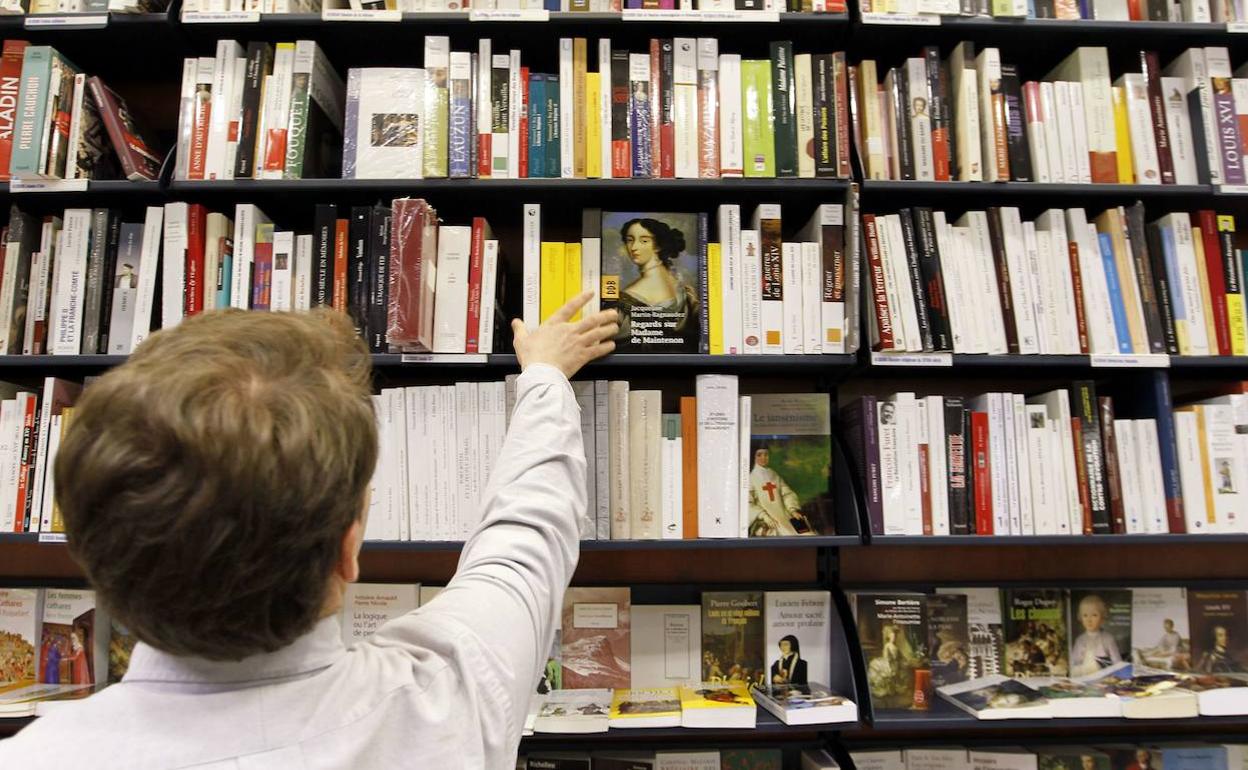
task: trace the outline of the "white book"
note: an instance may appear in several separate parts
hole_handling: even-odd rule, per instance
[[[739,438],[738,433],[739,406],[737,377],[730,375],[697,375],[696,383],[698,438],[698,502],[699,536],[706,538],[739,536],[739,491],[738,468]]]
[[[683,493],[685,480],[683,474],[683,437],[666,440],[667,450],[667,455],[665,459],[665,468],[670,470],[669,477],[668,503],[669,517],[664,523],[663,537],[667,539],[684,539],[683,516]]]
[[[303,234],[295,236],[295,243],[292,300],[294,311],[305,311],[310,310],[311,302],[311,291],[313,248],[313,239],[311,234]]]
[[[1001,423],[1004,427],[1004,450],[1005,454],[1004,475],[1007,485],[1006,490],[1006,500],[1008,507],[1008,534],[1013,535],[1031,534],[1023,532],[1021,521],[1021,489],[1019,467],[1025,454],[1020,455],[1018,442],[1016,438],[1017,430],[1013,406],[1013,394],[1006,392],[995,394],[999,399],[999,408],[1001,412]],[[990,415],[990,432],[992,428],[992,415]]]
[[[856,770],[907,770],[902,750],[888,749],[884,750],[853,751],[850,755]]]
[[[823,354],[822,335],[822,282],[823,274],[822,253],[819,244],[814,242],[803,242],[799,244],[800,253],[799,295],[801,299],[802,316],[801,333],[801,351],[806,354]]]
[[[572,140],[574,136],[575,107],[574,90],[574,42],[572,38],[560,38],[558,64],[560,105],[559,110],[560,134],[560,160],[561,178],[575,178],[574,158],[575,144]]]
[[[478,411],[477,420],[479,439],[479,478],[477,523],[486,503],[486,491],[505,439],[506,431],[506,388],[504,381],[478,383]],[[587,449],[593,449],[594,431],[591,423],[590,440]],[[587,457],[590,467],[593,467],[592,459]]]
[[[493,61],[491,39],[482,37],[478,42],[475,102],[478,151],[478,169],[482,178],[492,177],[493,162],[492,147],[493,140],[492,127],[493,123],[492,90],[492,65]],[[536,320],[529,328],[536,328]],[[526,316],[525,323],[530,325]]]
[[[719,130],[721,177],[739,177],[743,175],[744,167],[743,124],[741,85],[741,56],[736,54],[721,54],[719,58],[719,103],[721,107]]]
[[[376,541],[398,539],[391,533],[392,513],[389,504],[392,490],[388,487],[389,477],[389,466],[395,454],[391,450],[391,432],[389,428],[390,415],[387,395],[384,390],[382,394],[372,396],[373,405],[377,428],[379,455],[370,482],[368,517],[364,534],[365,540]]]
[[[887,214],[875,217],[875,230],[885,296],[887,307],[885,308],[889,326],[892,330],[893,334],[891,347],[876,339],[883,350],[902,351],[907,350],[907,338],[902,323],[902,306],[899,297],[895,260],[891,258],[889,243],[889,229],[887,221]]]
[[[523,218],[522,277],[523,322],[530,332],[539,327],[540,317],[541,204],[535,203],[524,204]]]
[[[1096,162],[1098,170],[1097,181],[1110,182],[1109,174],[1116,174],[1113,163],[1116,156],[1116,138],[1111,91],[1111,77],[1106,47],[1085,46],[1077,48],[1051,72],[1048,78],[1080,82],[1072,93],[1072,102],[1080,102],[1082,121],[1076,120],[1075,130],[1077,139],[1082,125],[1086,139],[1089,163]],[[1090,171],[1088,181],[1092,181]]]
[[[696,38],[673,38],[673,89],[674,173],[676,178],[694,179],[699,177],[698,128],[699,122],[698,99],[698,83]]]
[[[285,167],[287,132],[293,83],[295,50],[295,43],[279,43],[275,50],[272,79],[267,85],[263,98],[262,131],[259,135],[262,139],[264,151],[257,160],[257,177],[265,179],[282,179]]]
[[[671,687],[701,679],[701,605],[633,605],[630,609],[630,633],[631,683],[638,688]]]
[[[929,482],[931,502],[932,534],[938,536],[950,534],[948,471],[948,465],[944,400],[942,396],[927,396],[922,399],[926,404]]]
[[[143,229],[139,224],[123,223],[120,227],[118,250],[115,273],[111,280],[110,289],[113,293],[109,324],[108,353],[116,355],[130,354],[138,283],[138,274],[142,254],[141,243],[143,236]],[[34,264],[32,260],[32,287],[34,272]]]
[[[1068,233],[1077,246],[1088,337],[1089,352],[1095,355],[1112,355],[1118,352],[1117,338],[1106,276],[1098,239],[1094,235],[1094,228],[1087,222],[1085,210],[1079,208],[1066,209]]]
[[[92,213],[90,209],[65,209],[60,247],[57,253],[54,267],[53,291],[49,319],[49,337],[46,348],[51,355],[76,355],[80,352],[87,263]]]
[[[1050,448],[1056,450],[1057,456],[1053,466],[1057,487],[1056,497],[1059,506],[1056,524],[1058,534],[1082,534],[1082,515],[1075,463],[1075,448],[1071,428],[1071,415],[1068,390],[1060,389],[1029,397],[1027,403],[1044,406],[1050,429],[1056,433],[1056,444],[1050,443]]]
[[[245,55],[240,55],[234,59],[232,70],[230,100],[227,105],[229,111],[227,117],[226,142],[224,166],[219,178],[224,179],[233,179],[237,156],[241,131],[243,93],[246,76],[247,59]]]
[[[717,217],[718,239],[721,249],[722,322],[724,354],[735,355],[744,353],[743,334],[743,302],[745,294],[742,289],[745,276],[742,254],[742,239],[740,213],[740,206],[736,204],[721,204],[718,209]]]
[[[295,250],[294,235],[293,231],[275,231],[273,235],[272,250],[271,296],[270,307],[271,312],[289,311],[293,309],[294,267]]]
[[[163,208],[159,206],[147,206],[143,234],[141,264],[139,272],[134,321],[131,339],[131,347],[132,351],[149,336],[151,329],[151,317],[158,266],[163,216]]]
[[[933,211],[933,221],[942,272],[942,276],[949,319],[952,346],[955,353],[975,353],[968,334],[971,325],[967,318],[967,299],[964,279],[961,269],[962,260],[959,247],[954,240],[954,236],[943,211]]]
[[[1049,257],[1045,260],[1052,272],[1051,286],[1057,291],[1053,299],[1056,306],[1056,318],[1059,325],[1059,352],[1073,354],[1080,353],[1074,290],[1070,269],[1068,239],[1064,213],[1059,209],[1047,209],[1035,221],[1038,238],[1047,233],[1049,240]]]
[[[1057,458],[1050,450],[1050,443],[1054,435],[1050,430],[1045,406],[1041,404],[1027,404],[1025,408],[1026,422],[1026,438],[1030,468],[1030,484],[1033,515],[1033,530],[1036,535],[1057,535],[1057,521],[1059,509],[1066,504],[1065,494],[1058,497],[1054,481],[1053,467]]]
[[[1204,157],[1208,159],[1209,183],[1217,185],[1224,183],[1220,143],[1216,128],[1218,124],[1212,84],[1206,65],[1206,48],[1190,47],[1163,69],[1163,76],[1181,80],[1184,99],[1195,90],[1202,117],[1203,136],[1193,136],[1195,145],[1204,144]]]
[[[425,81],[425,70],[417,68],[354,68],[349,71],[347,86],[347,106],[344,136],[343,178],[366,179],[420,179],[423,175],[423,97]]]
[[[1022,227],[1018,207],[1003,207],[999,209],[1007,267],[1011,281],[1011,296],[1014,306],[1014,316],[1019,352],[1023,354],[1040,353],[1032,285],[1029,277],[1031,273],[1027,266]]]
[[[882,436],[888,418],[886,404],[891,405],[896,426],[895,435],[894,463],[897,487],[901,490],[900,501],[894,500],[894,509],[900,517],[902,530],[901,534],[923,535],[923,527],[920,488],[918,440],[921,430],[915,393],[898,393],[880,401],[880,423]],[[881,466],[883,475],[884,443],[881,439]],[[889,508],[885,506],[885,527],[888,528]]]
[[[1052,82],[1057,125],[1061,167],[1061,178],[1064,183],[1070,184],[1083,182],[1078,146],[1075,133],[1078,116],[1073,109],[1072,83],[1065,81]]]
[[[1047,144],[1046,125],[1044,121],[1042,90],[1040,84],[1024,84],[1024,108],[1029,154],[1036,183],[1050,183],[1054,181],[1049,166],[1049,156],[1050,150]]]
[[[751,396],[740,396],[738,415],[738,449],[737,456],[738,462],[737,485],[738,496],[737,503],[739,514],[740,537],[747,539],[750,535],[749,529],[750,523],[749,502],[751,490],[751,478],[752,454],[750,450],[753,419],[753,404]]]
[[[1196,146],[1187,104],[1185,82],[1183,78],[1175,77],[1162,77],[1160,80],[1170,145],[1170,149],[1175,175],[1175,183],[1181,185],[1194,185],[1199,183],[1196,164]],[[1245,100],[1248,103],[1248,93]]]
[[[886,236],[889,266],[900,306],[899,321],[904,337],[905,349],[909,351],[923,351],[923,343],[918,319],[914,288],[910,279],[909,262],[899,214],[890,214],[885,217],[887,238]]]
[[[17,529],[16,523],[15,492],[12,482],[16,475],[14,460],[16,456],[14,449],[14,427],[17,423],[18,402],[16,398],[0,401],[0,531],[13,532]]]
[[[58,170],[62,177],[66,179],[75,179],[80,177],[77,155],[81,140],[84,120],[87,118],[84,104],[86,75],[82,73],[76,73],[73,78],[71,115],[67,138],[65,140],[68,150],[66,154],[65,166]]]
[[[838,258],[844,263],[847,253],[844,248],[848,235],[845,231],[844,208],[842,204],[821,204],[798,236],[801,240],[813,242],[816,246],[817,258],[814,271],[807,275],[806,280],[812,282],[815,289],[814,302],[818,304],[816,339],[817,347],[806,352],[833,353],[846,353],[846,341],[849,331],[846,320],[846,302],[838,302],[828,290],[829,270],[835,270],[837,261],[836,244],[827,241],[838,228],[841,234],[842,251]]]
[[[979,103],[980,96],[979,75],[974,62],[966,57],[965,44],[958,44],[949,60],[949,66],[953,79],[955,136],[957,147],[959,181],[984,181],[984,149],[981,136],[981,124],[986,117],[991,123],[991,113],[981,117]]]
[[[52,517],[55,483],[55,461],[59,450],[62,426],[62,419],[60,414],[56,414],[51,418],[47,454],[45,489],[42,499],[42,506],[38,513],[41,523],[41,532],[50,532],[54,530]],[[36,513],[32,511],[32,518]]]
[[[742,275],[741,290],[742,350],[746,354],[760,354],[762,350],[761,283],[761,249],[759,231],[756,229],[740,230]]]
[[[583,308],[582,317],[588,317],[600,311],[601,307],[600,289],[601,253],[601,211],[597,209],[585,209],[582,213],[581,262],[581,291],[592,291],[593,295]]]
[[[466,346],[466,330],[465,323],[468,299],[468,275],[471,241],[471,226],[443,226],[439,227],[436,295],[437,299],[434,312],[434,353],[464,353]]]
[[[478,331],[479,351],[487,354],[493,352],[493,340],[495,328],[495,317],[497,301],[497,289],[499,242],[495,239],[485,239],[483,247],[481,311]]]
[[[1157,146],[1155,140],[1146,80],[1141,73],[1126,73],[1119,78],[1118,83],[1125,90],[1132,157],[1135,184],[1161,184],[1161,178]]]
[[[1146,532],[1150,534],[1169,534],[1169,526],[1163,482],[1163,472],[1160,457],[1160,448],[1157,431],[1156,421],[1151,419],[1136,420],[1137,457],[1140,463],[1140,474],[1145,483],[1144,497],[1145,507],[1143,515]]]
[[[1014,432],[1017,482],[1019,491],[1019,508],[1020,524],[1019,535],[1036,535],[1035,526],[1031,476],[1036,466],[1030,450],[1025,399],[1021,394],[1008,394],[1007,407],[1011,408],[1014,420]]]
[[[803,352],[804,327],[803,318],[803,302],[802,279],[803,254],[802,243],[784,242],[782,246],[782,274],[784,298],[782,303],[783,315],[782,333],[783,337],[783,353],[788,354],[799,354]]]
[[[407,490],[410,535],[413,540],[432,540],[439,538],[433,518],[434,511],[432,478],[430,474],[434,462],[420,451],[408,453],[408,485]],[[434,386],[405,387],[406,432],[408,441],[415,447],[435,447],[432,434],[438,389]]]
[[[1008,352],[1005,324],[998,291],[996,269],[992,254],[987,213],[983,211],[968,211],[956,224],[968,228],[970,252],[976,267],[972,272],[976,284],[972,287],[973,295],[977,300],[974,305],[986,332],[986,353],[1003,354]]]
[[[1044,354],[1059,353],[1060,341],[1059,319],[1056,314],[1058,292],[1054,285],[1053,263],[1049,233],[1045,232],[1042,239],[1033,221],[1023,221],[1022,226],[1024,247],[1031,280],[1031,294],[1036,325],[1038,352]]]
[[[1040,108],[1040,118],[1047,159],[1046,163],[1050,183],[1066,183],[1063,138],[1063,126],[1067,124],[1058,110],[1056,89],[1058,85],[1049,81],[1044,81],[1039,84]],[[1069,97],[1067,92],[1067,102]]]
[[[630,508],[630,534],[632,539],[652,540],[661,538],[661,496],[662,392],[653,390],[630,390],[628,408]]]
[[[608,385],[608,419],[610,534],[610,540],[631,540],[631,492],[630,475],[631,471],[630,452],[630,415],[629,382],[611,380]]]
[[[188,57],[183,59],[183,67],[181,85],[179,96],[179,109],[174,177],[180,180],[189,178],[189,160],[191,149],[194,119],[196,115],[198,86],[198,57]]]
[[[815,174],[815,162],[813,154],[804,150],[814,144],[814,115],[812,54],[797,54],[794,58],[794,66],[796,93],[796,111],[798,176],[802,178],[813,178]]]
[[[1173,213],[1160,218],[1163,249],[1173,243],[1172,254],[1165,254],[1166,268],[1172,299],[1177,292],[1181,297],[1181,302],[1174,302],[1176,334],[1180,344],[1180,353],[1187,355],[1209,355],[1211,350],[1211,342],[1208,335],[1203,304],[1200,274],[1195,247],[1193,230],[1189,216],[1185,213]],[[1187,350],[1183,349],[1183,340],[1187,340]]]
[[[480,474],[480,446],[478,405],[479,397],[477,382],[457,382],[454,387],[456,412],[455,449],[456,467],[459,471],[455,492],[458,499],[457,506],[459,511],[458,534],[465,541],[480,522],[480,493],[482,481]]]
[[[1135,435],[1135,420],[1115,419],[1113,424],[1115,449],[1117,456],[1125,530],[1127,534],[1143,534],[1147,532],[1143,514],[1145,489],[1141,475],[1141,468]]]
[[[438,526],[443,540],[462,540],[462,518],[459,503],[460,499],[456,491],[457,478],[455,462],[458,429],[457,420],[456,389],[454,385],[438,386],[438,409],[439,423],[435,428],[437,455],[434,468],[434,502],[440,518]]]
[[[519,129],[522,111],[520,78],[521,54],[518,49],[511,49],[508,58],[508,134],[507,138],[508,178],[519,178],[519,166],[521,137]],[[560,135],[570,137],[571,133]],[[572,144],[569,140],[566,144]]]
[[[423,114],[431,118],[438,115],[442,104],[446,104],[449,116],[449,93],[451,57],[449,36],[425,35],[424,40],[422,65],[427,73],[422,96]],[[438,162],[440,158],[446,158],[449,153],[449,125],[434,127],[426,133],[426,152],[422,160],[422,174],[427,178],[447,175],[447,167]],[[463,66],[470,68],[470,55],[466,54],[469,63]],[[471,79],[469,75],[462,73],[461,78]]]
[[[1209,508],[1206,501],[1201,443],[1198,431],[1198,419],[1195,410],[1186,409],[1174,411],[1175,439],[1181,486],[1184,500],[1184,513],[1187,533],[1196,534],[1215,532],[1213,513]]]
[[[598,42],[598,70],[600,77],[600,87],[599,104],[597,108],[597,117],[599,124],[601,165],[601,178],[611,178],[613,173],[611,138],[611,92],[610,84],[611,76],[611,41],[607,38],[600,38]]]
[[[267,224],[272,221],[254,204],[241,203],[236,205],[235,211],[231,287],[231,307],[245,310],[250,309],[256,230],[262,224]]]
[[[1010,180],[1000,178],[996,159],[1003,148],[998,148],[993,115],[993,107],[992,84],[999,84],[1001,79],[1001,65],[999,48],[988,47],[981,50],[976,58],[975,65],[978,73],[979,93],[980,126],[984,157],[984,181],[994,182]]]
[[[594,444],[595,489],[596,499],[590,502],[594,514],[598,539],[605,540],[612,538],[611,519],[611,470],[612,466],[610,434],[609,384],[604,380],[594,380],[595,421],[594,426],[595,433]]]
[[[1081,183],[1092,183],[1091,169],[1090,142],[1089,131],[1086,120],[1080,120],[1079,115],[1086,115],[1085,103],[1086,99],[1084,83],[1077,81],[1072,81],[1069,85],[1073,134],[1075,145],[1075,158],[1078,174],[1077,181]]]
[[[164,222],[163,253],[161,257],[162,275],[161,294],[162,328],[172,328],[182,320],[185,309],[185,270],[187,254],[189,247],[189,205],[183,202],[165,203]]]

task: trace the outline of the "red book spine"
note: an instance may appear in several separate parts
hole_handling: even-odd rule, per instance
[[[186,253],[184,311],[187,317],[203,312],[204,302],[204,290],[203,279],[205,267],[205,248],[206,208],[201,204],[191,204],[188,208],[188,224],[187,231],[188,245]]]
[[[661,90],[657,103],[660,114],[660,154],[659,175],[663,178],[674,178],[675,174],[674,150],[675,146],[674,103],[674,41],[666,38],[662,43],[660,58],[661,70],[660,74]]]
[[[878,341],[876,350],[890,350],[894,342],[894,336],[890,318],[884,272],[880,252],[875,219],[873,215],[866,214],[862,216],[870,267],[873,303]]]
[[[980,535],[993,535],[993,525],[991,466],[989,451],[989,428],[988,413],[973,411],[970,413],[971,421],[973,470],[973,484],[975,515],[975,534]]]
[[[660,118],[661,118],[661,64],[660,43],[659,39],[650,39],[650,104],[651,142],[652,146],[651,159],[651,177],[656,178],[661,178],[661,167],[662,145]]]
[[[475,216],[472,226],[470,252],[465,353],[479,353],[479,333],[481,310],[482,270],[484,243],[485,218]]]
[[[20,532],[29,531],[30,521],[26,512],[29,487],[30,468],[36,434],[35,426],[37,418],[38,406],[36,398],[27,398],[23,419],[22,442],[20,449],[20,455],[21,459],[17,481],[15,531]]]
[[[520,92],[521,100],[519,118],[519,144],[518,177],[523,178],[529,178],[529,121],[528,116],[530,100],[529,82],[530,72],[528,67],[520,67]]]
[[[1218,355],[1231,355],[1232,352],[1226,298],[1226,288],[1223,271],[1222,252],[1217,229],[1215,213],[1211,210],[1200,210],[1199,215],[1210,298],[1214,319]]]
[[[193,123],[187,175],[189,179],[201,180],[206,178],[205,173],[205,166],[211,108],[211,99],[197,97],[195,101],[196,108]]]
[[[1083,534],[1088,535],[1093,534],[1093,518],[1085,454],[1082,450],[1083,445],[1082,436],[1082,421],[1077,417],[1071,417],[1072,442],[1074,449],[1074,455],[1078,490],[1082,515]]]
[[[20,88],[21,74],[25,49],[29,43],[19,40],[5,40],[0,55],[0,180],[8,180],[10,176],[10,162]]]
[[[492,133],[486,133],[478,134],[478,178],[491,178],[492,141]]]
[[[348,251],[348,219],[337,219],[335,225],[333,276],[333,308],[343,313],[347,312],[347,273]]]
[[[929,465],[930,459],[929,444],[918,444],[919,461],[922,525],[924,535],[933,535],[931,487],[929,481]]]
[[[1079,267],[1079,257],[1078,246],[1075,241],[1069,241],[1068,250],[1073,289],[1078,334],[1081,354],[1087,355],[1090,351],[1082,288],[1081,273]]]

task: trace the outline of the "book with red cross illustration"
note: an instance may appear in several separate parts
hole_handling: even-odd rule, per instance
[[[756,394],[752,396],[751,431],[748,464],[748,532],[750,537],[833,534],[834,529],[830,490],[831,432],[829,395],[803,393],[799,394]]]

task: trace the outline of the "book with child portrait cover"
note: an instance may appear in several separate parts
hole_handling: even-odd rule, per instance
[[[1071,677],[1093,676],[1099,671],[1130,660],[1131,640],[1132,595],[1129,589],[1084,590],[1072,589],[1070,593],[1069,611],[1070,647],[1069,664]]]

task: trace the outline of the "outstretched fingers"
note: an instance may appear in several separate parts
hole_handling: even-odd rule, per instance
[[[594,295],[594,291],[585,291],[568,301],[551,316],[547,323],[559,323],[568,322]]]

